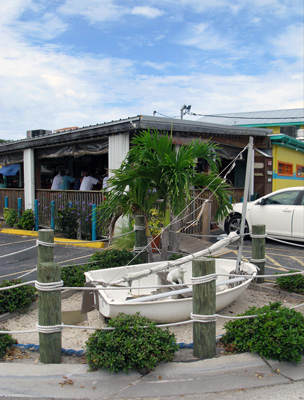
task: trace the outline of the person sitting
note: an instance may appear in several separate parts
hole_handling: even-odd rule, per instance
[[[72,176],[71,178],[69,169],[66,169],[65,171],[65,175],[62,177],[59,188],[61,190],[69,190],[70,188],[71,183],[75,182],[74,181],[74,177],[73,179]]]
[[[80,191],[88,191],[92,190],[94,185],[100,184],[101,186],[102,182],[101,181],[94,177],[89,175],[87,171],[84,171],[84,174],[83,179],[80,186]]]

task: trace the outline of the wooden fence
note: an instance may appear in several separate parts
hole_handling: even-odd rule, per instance
[[[89,218],[93,204],[99,205],[102,201],[102,193],[99,191],[76,191],[72,190],[66,191],[58,191],[42,189],[37,189],[35,198],[38,200],[39,208],[39,226],[50,227],[50,209],[51,201],[55,201],[55,210],[61,209],[67,202],[71,202],[74,207],[76,206],[82,214],[82,217]],[[183,232],[195,235],[200,235],[203,233],[202,218],[201,218],[189,228],[189,225],[198,215],[200,208],[205,200],[208,199],[211,193],[205,191],[203,195],[196,198],[187,211],[185,219],[181,223],[181,228],[183,228]],[[0,189],[0,216],[3,217],[3,212],[5,201],[5,196],[7,196],[9,200],[9,208],[18,209],[18,198],[21,198],[22,203],[22,207],[24,210],[24,189]],[[211,222],[215,222],[215,216],[218,205],[214,197],[211,197],[211,215],[209,219]],[[241,197],[243,196],[243,189],[234,189],[232,192],[233,199],[237,202],[241,201]],[[194,197],[198,194],[194,193]]]

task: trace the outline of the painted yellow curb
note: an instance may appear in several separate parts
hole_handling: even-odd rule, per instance
[[[105,246],[104,242],[85,242],[72,239],[57,238],[55,237],[54,239],[55,243],[59,244],[76,246],[80,247],[97,248],[104,248]],[[0,232],[7,234],[12,234],[26,236],[38,237],[38,232],[36,231],[21,230],[15,229],[3,228]]]

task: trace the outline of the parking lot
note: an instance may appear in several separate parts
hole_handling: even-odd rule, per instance
[[[4,279],[14,279],[24,274],[28,274],[21,278],[27,281],[36,279],[36,271],[28,273],[37,267],[38,248],[33,246],[37,245],[35,237],[7,234],[0,232],[0,279],[0,283]],[[294,244],[286,244],[273,241],[267,239],[266,244],[266,265],[265,274],[270,274],[283,273],[291,269],[304,270],[304,255],[303,244],[296,243]],[[92,248],[70,246],[62,244],[57,244],[54,250],[54,261],[62,265],[71,264],[83,264],[87,262],[91,255],[95,253],[96,249]],[[250,261],[252,248],[251,240],[245,240],[243,247],[243,259]],[[237,250],[235,246],[230,246],[221,257],[228,258],[236,258]],[[265,281],[270,281],[275,280],[271,278]],[[1,257],[1,256],[11,254],[7,257]],[[21,250],[27,250],[22,252],[18,253]]]

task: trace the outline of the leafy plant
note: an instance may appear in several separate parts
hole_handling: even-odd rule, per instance
[[[134,224],[130,223],[127,225],[122,226],[121,231],[121,235],[123,235],[124,236],[117,237],[113,237],[111,244],[109,246],[110,249],[121,250],[132,250],[135,244],[135,239]],[[132,232],[128,234],[127,235],[128,232]]]
[[[20,311],[24,311],[35,299],[35,290],[34,286],[26,285],[15,288],[0,291],[0,313],[12,312],[17,310]],[[3,280],[0,287],[6,287],[16,285],[22,283],[22,280],[18,279],[13,280]]]
[[[149,213],[148,222],[149,229],[152,236],[157,236],[159,233],[160,235],[161,230],[164,226],[164,214],[162,211],[155,209],[157,208],[152,208]]]
[[[23,212],[21,217],[17,223],[17,227],[24,230],[32,230],[35,226],[35,217],[33,211],[30,209],[28,209]]]
[[[86,355],[90,370],[95,370],[101,367],[108,370],[113,373],[122,370],[128,372],[131,368],[141,372],[148,372],[154,369],[157,363],[164,361],[172,361],[174,354],[178,349],[175,339],[175,335],[170,333],[168,329],[164,330],[156,326],[156,323],[140,315],[128,315],[121,313],[115,318],[109,320],[109,327],[116,328],[113,330],[102,330],[96,331],[91,335],[86,343]]]
[[[72,239],[76,239],[77,237],[78,218],[77,214],[76,209],[75,207],[70,207],[68,203],[67,203],[59,209],[57,211],[55,217],[55,222],[56,232],[60,233],[66,238]]]
[[[286,290],[289,292],[299,293],[300,294],[304,294],[304,275],[302,274],[303,275],[298,274],[298,275],[285,276],[279,277],[276,279],[276,283],[281,289]],[[300,272],[301,271],[291,270],[290,273],[296,272]]]
[[[9,334],[0,334],[0,359],[4,357],[9,349],[15,344],[18,342]],[[4,328],[0,328],[0,330],[5,330]]]
[[[280,302],[275,302],[261,308],[251,307],[242,315],[258,315],[256,317],[231,321],[225,324],[226,332],[222,337],[221,341],[230,351],[237,352],[256,352],[268,359],[276,359],[280,361],[290,361],[299,362],[304,351],[304,316],[293,309],[282,307]]]
[[[84,286],[85,282],[85,278],[84,273],[91,270],[110,268],[127,265],[133,258],[133,254],[125,250],[120,250],[111,249],[107,250],[101,251],[96,251],[90,258],[88,264],[79,266],[65,267],[61,269],[61,277],[64,282],[64,286],[73,287],[80,287]],[[137,260],[134,260],[134,264],[138,264]]]
[[[7,208],[4,208],[4,220],[7,226],[12,227],[16,226],[15,225],[18,221],[18,214],[16,210]]]

